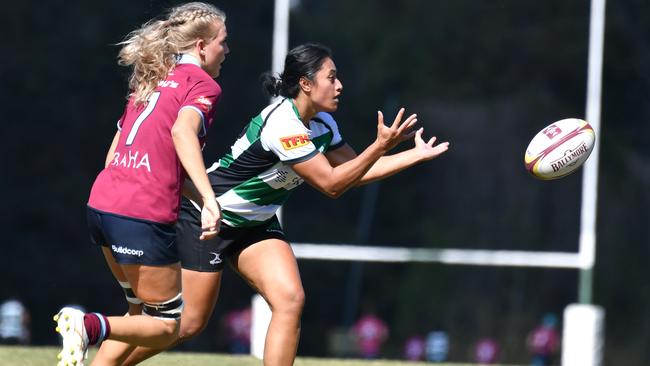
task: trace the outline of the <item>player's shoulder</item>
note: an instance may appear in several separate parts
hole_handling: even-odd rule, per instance
[[[261,115],[260,115],[264,122],[264,129],[281,130],[293,127],[302,126],[304,127],[300,119],[297,111],[290,100],[285,98],[272,103],[262,110]]]

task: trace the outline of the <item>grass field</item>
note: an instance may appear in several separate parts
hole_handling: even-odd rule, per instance
[[[261,361],[249,356],[235,356],[219,354],[178,352],[166,352],[141,364],[145,366],[172,366],[187,365],[210,366],[261,366]],[[4,366],[51,366],[56,364],[56,355],[59,348],[51,347],[34,347],[0,346],[0,364]],[[359,360],[325,359],[318,358],[298,357],[295,363],[296,366],[393,366],[404,365],[421,366],[425,365],[446,366],[475,366],[468,364],[450,364],[414,362],[383,360],[371,361]],[[91,350],[88,360],[92,358],[95,350]]]

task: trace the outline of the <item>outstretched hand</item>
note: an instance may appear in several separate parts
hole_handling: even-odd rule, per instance
[[[417,121],[417,115],[415,114],[410,115],[407,119],[402,122],[402,119],[405,112],[405,108],[401,108],[398,113],[393,122],[389,127],[384,124],[383,112],[378,111],[377,141],[386,152],[390,150],[401,142],[410,137],[409,130]]]
[[[430,160],[440,155],[449,149],[449,142],[443,142],[434,146],[437,138],[435,136],[431,137],[426,143],[422,138],[423,128],[419,128],[415,133],[414,141],[415,145],[414,149],[418,154],[422,161],[426,160]]]

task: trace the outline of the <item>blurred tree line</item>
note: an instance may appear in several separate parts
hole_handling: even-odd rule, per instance
[[[581,173],[548,183],[532,179],[523,168],[523,152],[532,135],[550,122],[567,117],[584,118],[590,1],[468,1],[302,0],[291,10],[290,47],[311,40],[331,46],[344,88],[340,110],[335,114],[345,139],[359,152],[374,139],[376,109],[392,117],[400,106],[417,113],[426,135],[452,142],[450,151],[442,157],[376,184],[376,208],[365,218],[369,231],[359,230],[366,187],[348,192],[344,199],[328,200],[309,187],[300,188],[284,209],[285,229],[294,242],[346,243],[451,248],[576,251],[578,241]],[[117,45],[124,35],[178,1],[28,1],[7,3],[0,17],[7,52],[0,69],[0,93],[4,112],[1,186],[6,195],[2,210],[4,271],[0,285],[0,298],[19,296],[32,311],[34,343],[56,344],[50,316],[65,303],[78,303],[93,311],[124,312],[124,301],[97,249],[90,245],[86,232],[84,207],[91,183],[100,168],[125,101],[127,70],[116,65]],[[506,362],[524,362],[524,336],[547,311],[560,315],[567,304],[577,300],[577,273],[573,270],[492,268],[430,264],[363,264],[344,262],[300,261],[307,297],[299,355],[327,356],[326,329],[349,325],[345,305],[356,296],[355,317],[364,305],[372,305],[392,329],[385,357],[400,357],[402,342],[410,335],[440,328],[450,332],[453,360],[468,360],[468,346],[481,336],[491,336],[501,341]],[[650,161],[648,145],[650,108],[650,3],[639,0],[607,3],[601,138],[597,264],[595,272],[595,302],[606,309],[606,364],[642,365],[650,363],[650,288],[647,278]],[[230,52],[218,80],[224,92],[204,156],[209,163],[225,152],[244,124],[266,104],[257,76],[270,69],[273,20],[273,0],[214,3],[227,12]],[[228,270],[215,318],[229,309],[248,305],[252,292]],[[210,351],[224,349],[213,329],[182,348]]]

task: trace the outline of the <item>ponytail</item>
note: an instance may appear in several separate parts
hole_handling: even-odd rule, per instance
[[[118,43],[123,46],[118,55],[118,64],[122,66],[132,66],[133,70],[129,82],[129,90],[134,99],[135,104],[144,104],[157,86],[158,82],[164,79],[175,64],[175,56],[176,50],[168,40],[169,30],[164,21],[157,20],[146,23],[140,28],[130,33],[125,41]]]
[[[299,81],[303,77],[313,81],[316,74],[321,67],[326,58],[331,58],[331,51],[325,46],[315,43],[308,43],[296,47],[289,51],[285,59],[284,70],[282,74],[277,77],[270,72],[263,73],[260,77],[263,89],[269,95],[274,97],[278,96],[294,98],[298,96],[300,89]]]
[[[166,19],[149,21],[140,28],[127,35],[126,39],[118,44],[123,46],[118,55],[118,64],[122,66],[132,66],[133,68],[129,81],[130,96],[136,105],[144,104],[157,87],[159,82],[165,79],[176,63],[176,58],[178,54],[191,50],[197,40],[201,39],[208,40],[214,33],[213,25],[215,21],[225,22],[226,17],[224,13],[213,5],[200,2],[191,2],[171,9]]]
[[[271,97],[276,97],[281,94],[282,84],[282,80],[279,78],[274,76],[272,72],[265,72],[260,76],[260,80],[262,84],[262,87],[266,94]]]

